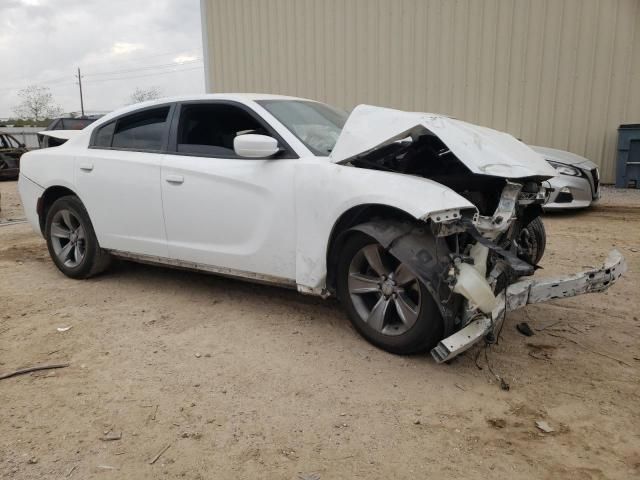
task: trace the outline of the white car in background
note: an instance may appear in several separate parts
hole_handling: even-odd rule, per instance
[[[598,167],[595,163],[579,155],[566,151],[540,146],[530,146],[533,150],[543,156],[556,171],[557,175],[548,181],[552,189],[549,200],[544,206],[545,210],[579,209],[588,207],[600,198],[600,176]]]
[[[448,360],[481,340],[494,341],[507,311],[546,300],[605,290],[625,271],[625,260],[614,250],[603,267],[565,277],[533,280],[532,274],[544,251],[544,228],[539,216],[547,194],[542,182],[556,176],[556,171],[540,156],[513,136],[439,115],[407,112],[362,105],[349,114],[320,103],[299,98],[251,94],[227,94],[169,98],[132,106],[107,115],[72,136],[61,146],[25,154],[18,186],[29,222],[45,237],[52,260],[67,277],[88,278],[105,270],[113,257],[203,271],[295,288],[310,295],[338,296],[356,329],[373,344],[393,353],[405,354],[429,350],[438,362]]]

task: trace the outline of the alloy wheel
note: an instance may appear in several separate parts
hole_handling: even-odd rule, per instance
[[[349,294],[356,311],[363,322],[376,331],[386,335],[401,335],[410,329],[417,321],[421,306],[421,292],[419,282],[415,276],[405,265],[383,250],[379,244],[369,244],[358,251],[354,256],[349,266],[348,287]]]
[[[67,209],[60,209],[53,217],[50,231],[51,241],[55,254],[60,262],[66,266],[72,268],[76,267],[81,263],[85,256],[86,252],[86,243],[85,230],[77,216],[71,211]]]

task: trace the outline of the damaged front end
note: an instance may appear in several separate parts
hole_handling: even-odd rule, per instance
[[[438,363],[450,360],[483,339],[490,343],[495,342],[507,312],[535,303],[607,290],[626,270],[625,260],[618,251],[613,250],[602,267],[566,276],[535,279],[531,278],[537,267],[528,261],[527,252],[520,247],[516,233],[523,231],[522,219],[526,210],[537,203],[526,203],[523,207],[520,188],[507,181],[498,207],[492,216],[483,216],[471,212],[447,211],[431,214],[424,225],[390,220],[375,220],[355,226],[352,230],[358,230],[374,238],[388,251],[411,270],[436,300],[443,321],[445,336],[430,353]]]
[[[375,239],[398,260],[405,264],[425,286],[436,301],[444,324],[444,338],[430,352],[438,363],[449,360],[483,339],[494,343],[507,312],[529,304],[606,290],[627,270],[625,260],[616,250],[612,251],[602,267],[563,277],[531,279],[544,252],[545,238],[544,227],[539,217],[549,193],[543,185],[554,173],[543,159],[525,145],[508,135],[439,116],[365,107],[351,116],[334,151],[334,161],[360,168],[373,169],[424,177],[446,186],[469,201],[476,208],[443,210],[428,213],[417,223],[380,219],[352,227]],[[378,138],[387,138],[381,142],[364,135],[379,128]]]
[[[471,318],[462,329],[442,340],[431,352],[434,359],[439,363],[450,360],[484,338],[491,343],[495,340],[501,327],[507,312],[512,311],[530,304],[540,303],[559,298],[566,298],[587,293],[601,292],[609,288],[626,270],[626,262],[620,253],[616,250],[612,250],[602,267],[566,276],[521,280],[507,286],[496,298],[495,305],[491,312],[479,314]]]
[[[531,261],[530,253],[519,244],[521,237],[518,232],[526,231],[526,227],[538,217],[532,215],[533,206],[538,204],[540,196],[522,195],[516,184],[506,181],[498,207],[492,217],[477,215],[473,220],[462,218],[442,225],[432,220],[432,230],[435,236],[449,233],[452,228],[458,229],[455,245],[460,245],[460,235],[466,236],[466,247],[450,253],[450,266],[444,280],[451,287],[451,291],[464,297],[462,308],[457,312],[459,316],[458,328],[441,341],[430,353],[438,363],[450,360],[483,339],[490,343],[495,342],[504,321],[506,313],[531,304],[588,293],[602,292],[607,289],[625,273],[627,268],[624,258],[617,250],[612,250],[601,267],[570,275],[535,279],[531,277],[537,268]],[[513,202],[514,194],[518,199]]]

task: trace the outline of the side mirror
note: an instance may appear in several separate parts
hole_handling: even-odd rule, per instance
[[[234,137],[234,150],[237,155],[250,158],[266,158],[274,155],[280,151],[277,140],[276,139],[266,135],[252,134],[245,134]]]

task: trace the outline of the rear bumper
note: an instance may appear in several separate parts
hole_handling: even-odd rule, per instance
[[[500,329],[506,313],[523,307],[528,304],[541,303],[554,299],[571,297],[587,293],[601,292],[607,289],[617,281],[627,270],[626,260],[617,250],[612,250],[602,267],[562,277],[555,277],[521,280],[508,286],[507,290],[499,295],[497,305],[490,315],[484,315],[471,322],[465,327],[443,340],[430,352],[437,363],[448,361],[466,350],[484,338],[491,334],[497,335]]]
[[[37,208],[38,199],[42,196],[44,189],[40,186],[26,177],[22,174],[20,174],[18,182],[18,189],[22,202],[25,215],[33,230],[42,235]]]

